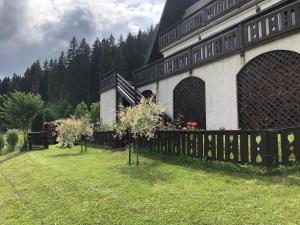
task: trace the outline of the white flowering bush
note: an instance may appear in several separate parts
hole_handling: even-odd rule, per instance
[[[88,118],[84,118],[78,119],[71,118],[67,119],[56,121],[57,126],[56,130],[58,134],[57,142],[63,147],[72,147],[81,140],[81,137],[84,136],[88,139],[91,140],[93,136],[93,125],[90,123]]]
[[[121,109],[118,114],[119,123],[116,129],[119,136],[121,136],[125,134],[127,130],[130,130],[134,137],[134,138],[143,137],[150,139],[154,137],[155,133],[160,125],[162,119],[162,115],[164,111],[164,107],[160,104],[156,104],[153,100],[153,98],[148,99],[142,98],[141,102],[137,105],[132,107],[122,108]]]

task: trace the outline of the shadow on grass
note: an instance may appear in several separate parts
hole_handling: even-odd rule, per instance
[[[6,154],[7,156],[5,159],[1,160],[0,161],[0,165],[12,159],[18,158],[19,157],[27,153],[25,152],[17,152],[13,153],[10,153]]]
[[[129,175],[130,177],[138,180],[142,180],[142,181],[152,185],[157,183],[160,182],[164,182],[169,181],[174,178],[174,174],[171,172],[166,171],[162,170],[158,170],[161,163],[158,161],[154,161],[150,162],[144,162],[139,166],[134,165],[127,167],[123,167],[117,170],[122,174],[125,175]]]
[[[82,153],[78,152],[80,153],[77,153],[73,154],[75,153],[70,153],[58,154],[49,156],[49,157],[56,158],[62,158],[73,157],[82,156],[86,154],[87,153]]]
[[[291,166],[282,166],[275,168],[269,168],[258,166],[236,164],[228,162],[212,161],[203,160],[190,158],[185,156],[175,156],[161,155],[157,153],[153,153],[146,151],[140,151],[140,154],[144,157],[152,159],[155,165],[161,162],[168,164],[174,165],[195,170],[200,170],[209,173],[227,176],[240,178],[246,180],[255,179],[262,182],[266,184],[279,184],[289,186],[296,186],[300,187],[300,164],[296,164]],[[147,170],[147,166],[142,165],[143,169]]]
[[[100,150],[104,150],[112,152],[112,153],[117,152],[123,152],[128,150],[128,148],[126,147],[119,148],[117,149],[113,149],[109,147],[105,146],[92,144],[88,144],[88,148],[96,149]]]

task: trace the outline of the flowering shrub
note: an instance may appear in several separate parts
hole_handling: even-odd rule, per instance
[[[140,137],[144,137],[150,139],[154,137],[155,133],[159,127],[162,119],[162,115],[164,111],[164,106],[157,104],[153,101],[153,97],[149,99],[142,98],[141,103],[133,107],[122,108],[119,112],[118,115],[119,122],[116,128],[118,135],[121,136],[125,134],[127,130],[131,130],[132,133],[135,138]]]
[[[171,123],[167,122],[168,123],[161,122],[159,129],[161,130],[170,131],[178,130],[183,131],[189,131],[187,130],[195,131],[200,130],[202,129],[198,129],[199,123],[198,123],[194,121],[190,121],[185,124],[184,122],[179,120],[178,118],[176,119],[172,122]],[[184,118],[182,117],[181,117],[179,118]]]
[[[187,121],[187,129],[190,130],[197,130],[198,123],[193,121],[189,121],[188,123]]]
[[[93,135],[93,125],[90,123],[88,118],[82,117],[84,118],[78,119],[70,118],[68,119],[56,121],[57,126],[56,130],[58,134],[58,136],[57,140],[60,145],[64,147],[72,147],[81,140],[81,137],[84,136],[88,139],[92,139]]]
[[[180,128],[184,127],[184,116],[182,114],[178,114],[174,122],[174,124],[177,129],[182,129]]]
[[[194,127],[198,126],[198,123],[197,122],[189,121],[188,123],[187,121],[187,126],[190,127]]]

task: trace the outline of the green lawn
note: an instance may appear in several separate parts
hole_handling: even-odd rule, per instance
[[[0,157],[0,225],[35,224],[83,224],[195,224],[281,224],[300,224],[300,172],[299,167],[294,167],[292,171],[285,171],[278,175],[266,175],[263,170],[220,163],[194,162],[188,163],[181,159],[165,159],[148,156],[141,157],[141,166],[127,167],[127,152],[111,152],[106,150],[89,149],[88,153],[81,154],[78,147],[71,150],[61,149],[56,146],[47,151],[24,153],[13,153]]]

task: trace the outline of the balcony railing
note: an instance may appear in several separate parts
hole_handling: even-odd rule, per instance
[[[170,76],[187,71],[213,60],[249,47],[262,41],[265,41],[275,36],[283,34],[300,28],[300,0],[294,2],[291,4],[285,3],[262,12],[251,18],[236,25],[225,31],[219,33],[192,46],[187,48],[180,52],[142,68],[134,73],[134,80],[136,85],[140,86],[170,77]]]
[[[252,0],[215,0],[202,8],[197,11],[197,12],[174,25],[167,30],[163,31],[159,36],[159,47],[162,48],[182,37],[187,34],[192,32],[206,25],[220,17],[228,13],[246,3]]]

